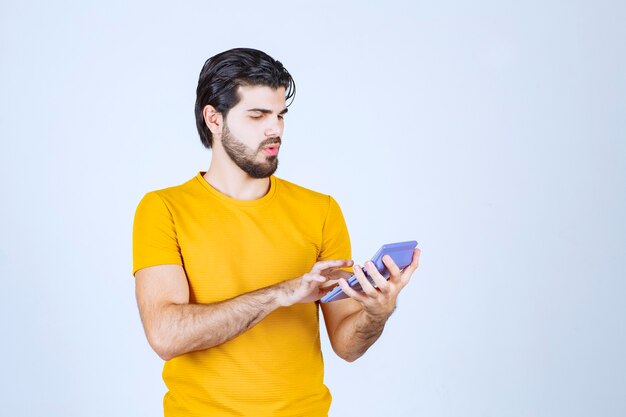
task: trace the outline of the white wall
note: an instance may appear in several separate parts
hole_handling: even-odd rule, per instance
[[[626,414],[626,328],[625,324],[626,230],[626,43],[626,8],[621,1],[443,2],[236,2],[113,2],[0,2],[0,176],[2,195],[0,210],[0,322],[2,370],[0,403],[6,416],[153,416],[162,413],[161,362],[146,343],[135,306],[131,261],[131,227],[135,206],[146,191],[181,183],[209,165],[210,153],[202,148],[195,129],[193,110],[197,77],[206,57],[235,46],[260,48],[284,63],[297,81],[297,97],[289,112],[278,176],[333,195],[342,206],[351,232],[355,259],[360,263],[385,242],[416,238],[422,248],[422,266],[403,294],[381,340],[363,358],[352,364],[342,363],[324,343],[327,383],[335,396],[330,416],[617,416]]]

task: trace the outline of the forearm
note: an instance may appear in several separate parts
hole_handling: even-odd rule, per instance
[[[381,335],[388,317],[375,317],[371,316],[362,309],[345,318],[335,330],[333,348],[338,355],[347,361],[351,362],[362,356],[368,349]]]
[[[151,346],[160,357],[167,360],[189,352],[208,349],[233,339],[255,325],[277,308],[290,306],[297,303],[315,302],[329,291],[319,287],[329,279],[322,275],[330,270],[351,265],[351,260],[329,260],[315,263],[311,271],[299,277],[288,280],[220,302],[209,304],[189,304],[189,290],[184,272],[179,265],[169,266],[165,265],[139,270],[136,274],[138,304],[146,335]]]
[[[156,352],[165,360],[190,352],[207,349],[216,346],[232,339],[254,326],[269,314],[280,306],[279,298],[280,284],[260,289],[225,301],[209,304],[172,304],[164,305],[157,316],[159,318],[153,323],[155,337],[151,343]]]

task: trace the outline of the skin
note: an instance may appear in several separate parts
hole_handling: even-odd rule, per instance
[[[135,273],[137,302],[148,341],[157,354],[165,361],[192,351],[208,349],[232,339],[254,326],[277,308],[319,300],[337,284],[351,298],[321,305],[331,345],[339,356],[350,362],[360,357],[380,336],[387,320],[395,308],[398,294],[409,282],[419,263],[420,250],[416,248],[411,264],[401,272],[388,255],[382,260],[392,274],[388,281],[380,275],[371,262],[364,265],[379,288],[374,288],[365,277],[360,267],[349,260],[333,260],[317,262],[310,271],[303,275],[220,302],[209,304],[190,304],[189,299],[189,288],[184,269],[178,265],[160,265],[141,269]],[[263,152],[262,147],[270,143],[279,145],[284,129],[284,117],[286,113],[284,88],[272,89],[267,86],[238,87],[241,101],[229,111],[227,119],[210,105],[205,107],[203,113],[206,124],[213,134],[213,153],[210,166],[204,177],[215,189],[232,198],[243,200],[259,199],[269,191],[270,181],[268,177],[254,178],[239,167],[228,154],[222,143],[224,133],[238,144],[237,149],[245,149],[247,162],[270,170],[277,161]],[[338,268],[352,267],[365,292],[357,293],[348,286],[345,280],[351,274]]]

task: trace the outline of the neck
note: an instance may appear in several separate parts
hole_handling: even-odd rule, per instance
[[[231,198],[239,200],[255,200],[261,198],[269,191],[270,185],[270,178],[252,178],[242,170],[228,158],[217,158],[214,152],[208,171],[203,176],[208,183],[219,192]]]

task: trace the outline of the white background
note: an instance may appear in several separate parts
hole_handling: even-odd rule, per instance
[[[193,113],[197,77],[206,58],[239,45],[262,49],[285,64],[296,80],[298,94],[289,112],[277,176],[334,196],[341,205],[351,233],[355,260],[362,263],[384,242],[417,239],[423,251],[421,267],[403,294],[382,338],[364,357],[349,365],[334,356],[325,338],[326,381],[334,397],[330,416],[626,416],[626,282],[626,105],[626,8],[622,1],[324,2],[175,2],[144,1],[58,2],[5,1],[0,2],[0,179],[1,183],[0,300],[0,408],[5,416],[154,416],[162,413],[161,361],[149,348],[139,321],[131,272],[131,230],[135,207],[145,192],[182,183],[209,166],[210,153],[199,144]]]

